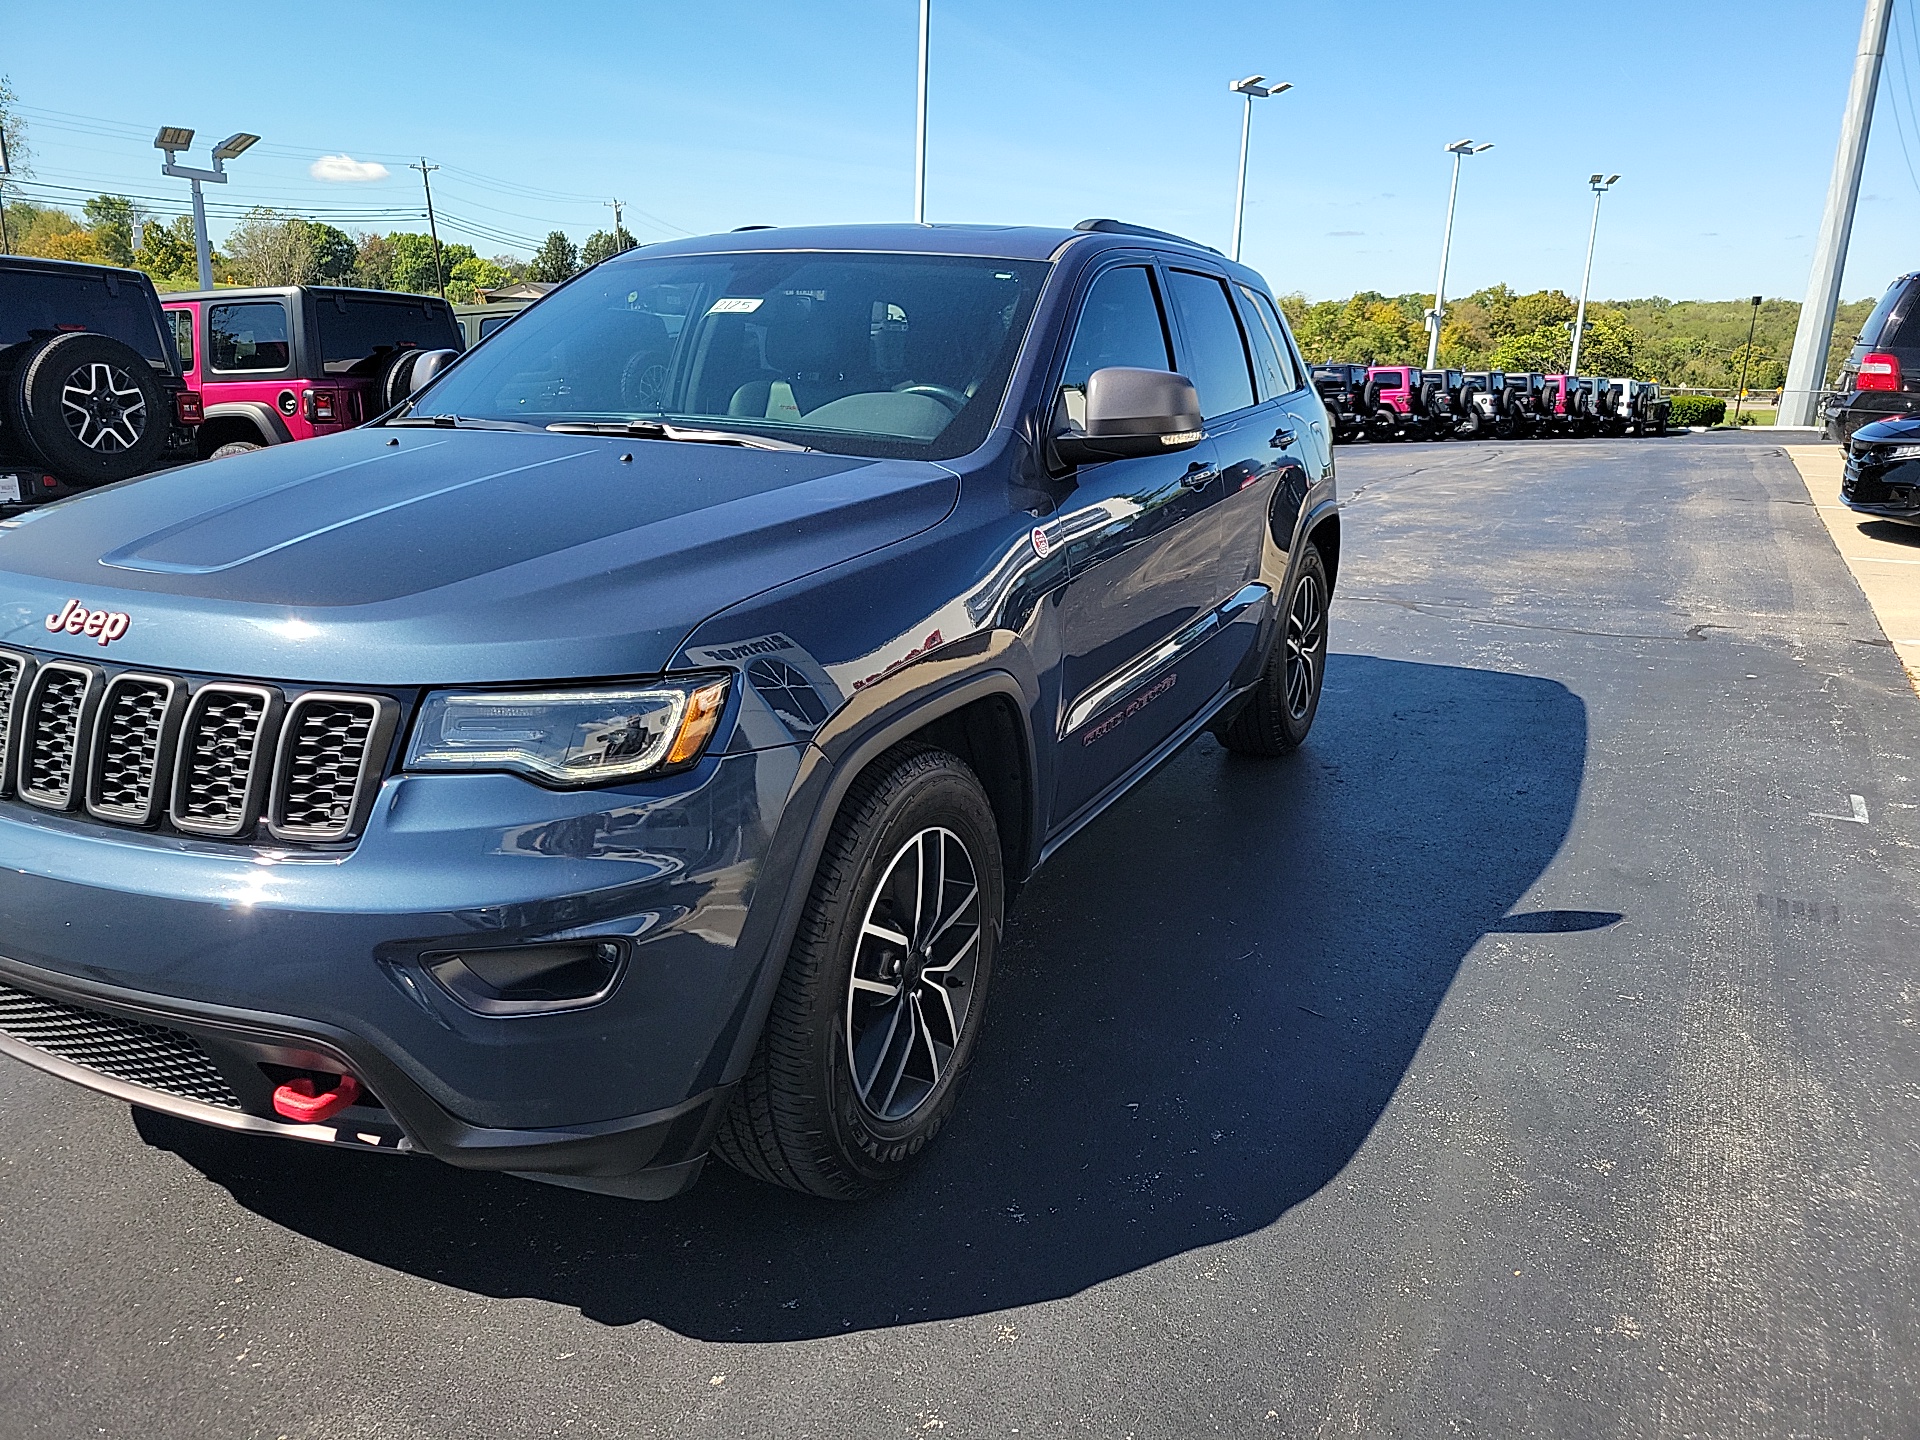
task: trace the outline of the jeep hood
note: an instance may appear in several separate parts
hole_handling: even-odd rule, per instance
[[[688,443],[520,432],[368,429],[155,474],[0,523],[0,642],[141,666],[308,683],[413,686],[635,675],[663,669],[684,637],[706,616],[759,592],[905,538],[940,522],[958,498],[955,473],[933,464]],[[69,603],[128,616],[123,635],[106,647],[82,634],[50,633],[46,621]]]

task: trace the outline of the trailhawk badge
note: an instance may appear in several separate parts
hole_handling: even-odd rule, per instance
[[[75,600],[69,600],[59,612],[46,616],[44,623],[48,631],[96,638],[102,647],[122,637],[130,627],[130,615],[125,612],[92,610]]]

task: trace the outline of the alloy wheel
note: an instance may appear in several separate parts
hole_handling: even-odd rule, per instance
[[[1290,713],[1294,720],[1302,719],[1311,708],[1318,686],[1325,642],[1325,607],[1316,575],[1307,572],[1299,578],[1287,616],[1285,637],[1286,694]]]
[[[139,442],[147,424],[147,399],[125,370],[104,362],[92,362],[76,368],[65,380],[61,393],[62,416],[81,445],[97,452],[108,453],[133,449]]]
[[[945,827],[929,827],[910,838],[892,856],[867,907],[856,943],[846,1005],[845,1036],[855,1093],[863,1107],[876,1118],[892,1124],[909,1118],[932,1097],[959,1047],[972,1006],[982,927],[980,887],[973,860],[961,838]]]

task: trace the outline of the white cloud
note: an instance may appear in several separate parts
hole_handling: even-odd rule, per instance
[[[388,178],[389,172],[385,166],[375,162],[360,162],[345,154],[322,156],[312,163],[309,173],[314,180],[343,183],[379,181]]]

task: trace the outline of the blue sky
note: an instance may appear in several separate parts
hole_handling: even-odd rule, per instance
[[[1448,290],[1456,295],[1492,282],[1577,289],[1595,169],[1626,176],[1604,204],[1593,288],[1600,296],[1802,296],[1864,0],[1410,4],[1275,0],[935,0],[928,218],[1070,224],[1088,215],[1117,215],[1225,246],[1230,229],[1241,103],[1225,82],[1256,70],[1297,88],[1256,105],[1245,254],[1277,287],[1319,297],[1431,289],[1437,262],[1453,139],[1473,136],[1497,147],[1466,162]],[[489,254],[561,227],[579,239],[612,218],[601,200],[619,195],[641,240],[748,224],[910,219],[916,0],[716,0],[538,7],[492,3],[285,7],[204,5],[162,22],[153,6],[93,0],[83,7],[5,0],[0,59],[25,108],[42,183],[184,198],[184,183],[161,179],[150,138],[161,122],[195,126],[204,144],[241,128],[266,136],[215,199],[319,214],[346,228],[419,228],[419,177],[402,166],[427,155],[449,232]],[[1913,0],[1899,0],[1844,294],[1877,295],[1892,275],[1920,264],[1920,32]],[[387,179],[322,184],[308,170],[323,154],[386,165]],[[494,240],[456,233],[463,223],[492,227]]]

